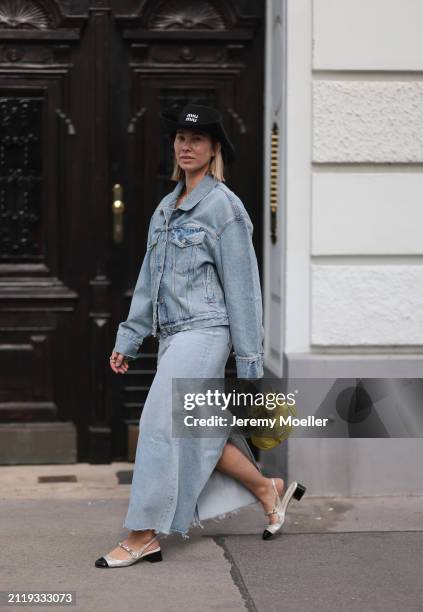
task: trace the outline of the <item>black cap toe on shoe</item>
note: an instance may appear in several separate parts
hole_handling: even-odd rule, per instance
[[[265,529],[262,535],[262,539],[267,540],[273,537],[274,534],[271,532]]]
[[[103,557],[101,557],[95,561],[95,566],[98,567],[109,567],[107,562],[105,558]]]

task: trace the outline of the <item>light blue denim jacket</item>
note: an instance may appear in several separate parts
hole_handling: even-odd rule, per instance
[[[223,183],[207,174],[176,209],[176,201],[183,187],[183,180],[179,181],[174,190],[163,198],[152,215],[149,227],[146,252],[139,274],[127,319],[119,325],[114,350],[132,359],[140,357],[138,351],[146,335],[165,336],[182,330],[219,325],[229,325],[236,363],[237,378],[263,378],[263,343],[264,337],[262,299],[257,261],[252,241],[253,224],[241,200]]]

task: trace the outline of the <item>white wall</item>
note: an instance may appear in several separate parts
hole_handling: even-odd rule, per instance
[[[286,185],[284,147],[279,148],[279,183],[278,187],[279,203],[277,214],[278,239],[275,244],[270,240],[271,227],[269,210],[270,206],[271,152],[271,137],[273,124],[277,126],[282,137],[285,131],[285,100],[286,96],[285,81],[281,78],[286,54],[286,41],[284,35],[285,7],[282,2],[268,0],[266,14],[265,83],[264,148],[264,205],[263,209],[264,219],[263,227],[264,263],[264,276],[263,293],[264,297],[265,355],[265,365],[275,376],[283,377],[284,332],[284,268],[285,234],[284,230],[285,208],[284,185]]]
[[[313,37],[314,43],[313,66],[314,70],[343,70],[416,71],[423,69],[423,39],[421,33],[421,26],[423,18],[423,5],[421,0],[313,0]]]
[[[423,376],[423,72],[423,38],[421,34],[423,7],[421,0],[269,0],[269,6],[285,7],[284,35],[286,40],[286,56],[279,75],[285,86],[285,129],[283,140],[284,185],[280,185],[284,214],[284,253],[280,264],[284,281],[282,287],[284,350],[292,367],[291,375],[326,376]],[[420,465],[423,461],[422,440],[398,439],[291,439],[273,452],[272,459],[288,450],[288,477],[305,481],[312,495],[369,495],[423,493]]]
[[[311,0],[287,0],[285,31],[287,42],[287,51],[286,62],[281,78],[286,79],[286,131],[282,141],[286,157],[285,216],[283,223],[286,244],[285,255],[285,278],[284,291],[285,313],[285,353],[308,352],[310,348],[311,329],[310,324],[311,283],[310,274],[311,210],[312,178],[311,168],[312,142],[312,9]]]
[[[423,81],[420,73],[411,71],[423,69],[423,41],[418,24],[423,20],[423,3],[419,0],[313,0],[313,132],[312,246],[311,344],[322,347],[383,347],[408,346],[413,350],[423,351],[423,195]]]
[[[416,0],[269,0],[268,47],[267,136],[277,95],[275,83],[281,83],[284,122],[279,118],[282,128],[280,165],[279,244],[283,250],[267,246],[267,363],[275,374],[282,375],[271,355],[280,355],[280,346],[271,351],[277,335],[283,338],[283,351],[289,355],[353,348],[364,352],[408,347],[411,352],[423,354],[422,300],[423,228],[423,78],[423,41],[418,24],[423,23],[423,2]],[[286,52],[280,64],[275,56],[281,54],[281,43],[275,44],[275,13],[284,16],[282,31]],[[266,192],[265,221],[268,225],[268,196]],[[266,225],[265,245],[270,242]],[[278,269],[274,263],[282,258],[282,263]]]

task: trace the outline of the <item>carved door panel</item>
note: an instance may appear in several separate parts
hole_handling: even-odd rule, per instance
[[[25,11],[11,11],[12,3],[0,0],[0,448],[4,442],[0,462],[38,462],[51,460],[104,462],[127,457],[130,434],[135,430],[156,366],[157,340],[148,337],[143,346],[143,356],[123,377],[112,374],[108,362],[118,323],[125,318],[144,253],[149,219],[160,198],[174,186],[170,179],[172,160],[168,138],[160,130],[159,111],[177,112],[188,100],[220,107],[229,133],[238,151],[238,160],[225,174],[228,185],[242,197],[255,225],[255,246],[260,260],[261,246],[263,39],[264,20],[262,4],[249,0],[187,0],[137,1],[85,0],[56,2],[52,0],[25,0]],[[114,196],[124,202],[123,215],[115,217],[113,207],[113,185],[120,185]],[[27,436],[26,453],[12,451],[21,435]],[[119,221],[123,234],[120,242],[114,221]],[[229,359],[228,375],[235,370]]]
[[[71,156],[76,152],[73,120],[69,115],[72,59],[80,40],[84,18],[65,16],[54,2],[0,2],[0,463],[58,462],[75,460],[77,455],[77,427],[79,411],[73,389],[76,374],[71,350],[83,328],[78,319],[79,284],[72,277],[72,246],[77,226],[67,188],[72,178]]]

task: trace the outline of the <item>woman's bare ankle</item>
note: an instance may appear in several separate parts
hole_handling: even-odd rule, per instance
[[[155,533],[154,530],[131,530],[128,535],[126,539],[132,541],[137,542],[146,541],[154,537]]]
[[[268,477],[270,478],[265,478],[263,482],[260,486],[255,493],[259,500],[265,503],[269,501],[269,497],[273,500],[275,495],[274,490],[272,483],[272,478]],[[284,488],[284,479],[274,477],[274,480],[279,494],[280,496]]]
[[[269,478],[264,477],[262,482],[260,484],[255,490],[254,493],[258,498],[260,501],[263,497],[267,497],[269,495],[271,484],[271,479]]]

